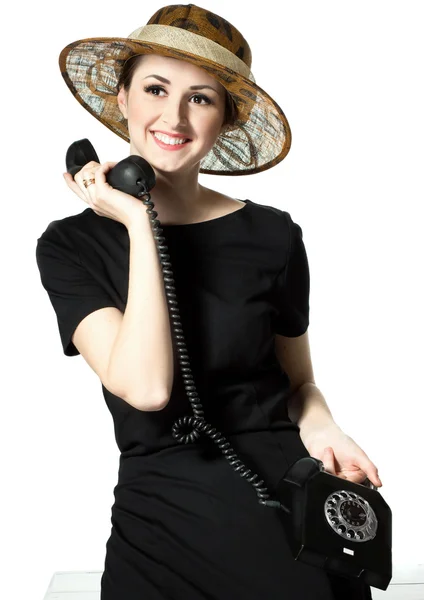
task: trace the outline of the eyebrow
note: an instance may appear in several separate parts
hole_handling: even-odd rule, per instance
[[[214,91],[218,94],[219,93],[214,87],[204,84],[206,85],[198,85],[190,86],[189,90],[200,90],[206,88],[208,88]],[[160,76],[156,74],[152,74],[143,78],[146,79],[149,77],[153,77],[164,83],[169,84],[171,84],[171,82],[165,78]]]

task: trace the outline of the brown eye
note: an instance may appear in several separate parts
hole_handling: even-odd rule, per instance
[[[193,98],[196,97],[200,98],[206,101],[207,104],[211,104],[212,103],[210,99],[206,96],[201,94],[196,94],[198,95],[193,96]]]
[[[165,91],[163,87],[161,86],[155,85],[152,85],[144,87],[144,91],[148,93],[154,90]],[[199,98],[202,100],[204,100],[206,105],[211,104],[212,104],[212,101],[206,96],[202,94],[196,94],[190,98]],[[154,94],[152,95],[159,96],[159,94],[158,94]],[[196,104],[201,104],[203,103],[196,102]]]

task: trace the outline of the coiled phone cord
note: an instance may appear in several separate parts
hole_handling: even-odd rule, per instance
[[[175,335],[179,362],[186,392],[192,407],[194,415],[181,417],[174,422],[172,429],[172,436],[180,444],[194,443],[203,434],[209,436],[218,447],[233,469],[253,486],[259,499],[260,504],[269,507],[281,509],[290,514],[290,510],[279,501],[268,500],[269,496],[263,480],[257,481],[258,475],[254,473],[240,460],[228,441],[217,429],[205,421],[203,409],[196,390],[190,365],[177,303],[173,275],[171,268],[170,256],[167,252],[166,238],[161,234],[162,230],[159,222],[156,218],[158,213],[152,209],[154,205],[148,192],[140,194],[143,204],[150,207],[147,211],[151,225],[162,268],[165,289],[169,310],[169,314]]]

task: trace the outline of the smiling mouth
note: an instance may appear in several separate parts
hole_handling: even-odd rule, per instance
[[[157,135],[155,131],[151,131],[152,136],[156,139],[162,143],[170,146],[174,146],[176,145],[178,146],[186,144],[192,141],[191,139],[187,138],[174,138],[167,136],[164,134],[159,134]],[[166,142],[163,138],[162,140],[162,135],[169,140],[176,140],[175,142],[167,141]],[[158,136],[160,135],[161,137]]]

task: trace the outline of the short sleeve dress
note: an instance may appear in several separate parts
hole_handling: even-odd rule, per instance
[[[101,581],[101,600],[371,600],[370,588],[293,559],[278,509],[260,505],[254,487],[235,472],[212,439],[202,435],[195,443],[181,444],[172,437],[172,426],[178,418],[193,415],[184,387],[174,342],[174,382],[169,402],[161,411],[139,411],[102,386],[103,396],[113,419],[116,442],[120,453],[118,478],[111,510],[111,531],[106,547],[104,570]],[[309,324],[309,266],[301,228],[286,211],[245,199],[242,207],[225,216],[198,223],[162,226],[169,250],[183,330],[195,384],[207,423],[216,428],[229,442],[243,463],[263,480],[272,499],[276,485],[290,465],[308,453],[299,436],[299,427],[288,417],[287,404],[290,382],[274,353],[275,334],[296,338],[305,333]],[[56,314],[62,349],[66,356],[79,355],[71,339],[79,322],[93,311],[112,305],[124,313],[128,294],[129,260],[129,238],[126,226],[87,209],[82,212],[50,223],[37,242],[36,258],[42,282]]]

